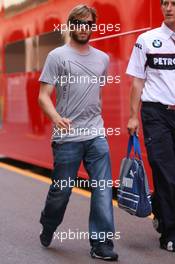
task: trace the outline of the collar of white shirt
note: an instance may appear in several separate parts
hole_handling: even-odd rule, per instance
[[[168,26],[165,26],[167,25],[163,22],[161,26],[161,29],[166,36],[167,39],[172,38],[175,40],[175,32],[171,30]]]

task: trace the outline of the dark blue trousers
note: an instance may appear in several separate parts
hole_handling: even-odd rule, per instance
[[[70,180],[75,180],[75,179],[82,160],[90,178],[90,182],[96,181],[95,187],[92,187],[92,192],[90,208],[89,223],[89,232],[91,238],[95,233],[100,241],[100,234],[105,234],[107,238],[107,233],[114,233],[114,225],[112,199],[112,186],[107,185],[107,181],[112,181],[111,170],[111,166],[109,152],[109,147],[106,138],[102,137],[97,137],[93,139],[81,142],[69,142],[61,144],[56,143],[52,143],[54,159],[54,168],[52,176],[52,182],[46,200],[44,209],[41,214],[40,223],[44,226],[49,228],[55,231],[56,229],[62,222],[69,199],[71,194],[72,184],[70,185]],[[100,181],[106,182],[105,188],[100,188]],[[64,188],[60,187],[64,180]]]

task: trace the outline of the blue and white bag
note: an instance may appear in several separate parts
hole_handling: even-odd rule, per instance
[[[147,176],[144,167],[141,155],[140,145],[138,138],[135,133],[134,135],[129,137],[127,156],[123,159],[121,163],[119,181],[120,179],[120,185],[118,189],[118,203],[119,207],[123,209],[133,215],[140,217],[146,217],[151,214],[152,210],[150,190],[149,189]],[[134,157],[130,159],[130,154],[132,149],[134,146]]]

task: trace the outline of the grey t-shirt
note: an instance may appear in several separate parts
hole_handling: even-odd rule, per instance
[[[61,131],[55,126],[53,128],[52,141],[56,141],[60,143],[71,141],[77,141],[75,142],[91,139],[100,135],[104,136],[103,120],[101,116],[101,106],[100,91],[105,82],[106,74],[109,62],[109,56],[105,53],[89,45],[89,51],[85,54],[81,54],[66,43],[64,46],[56,48],[49,53],[39,79],[40,82],[44,82],[56,86],[56,111],[63,117],[68,118],[72,121],[69,132]]]

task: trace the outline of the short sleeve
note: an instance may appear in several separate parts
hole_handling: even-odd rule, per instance
[[[109,68],[110,58],[106,53],[107,56],[105,58],[105,67],[104,74],[107,78]]]
[[[146,73],[145,71],[146,67],[145,67],[147,59],[146,54],[146,46],[142,36],[139,36],[136,42],[132,51],[132,52],[128,65],[126,72],[126,73],[130,75],[138,78],[145,79],[146,77]]]
[[[58,61],[51,55],[49,53],[46,59],[45,63],[40,76],[39,79],[40,82],[44,82],[52,85],[55,85],[59,75],[59,67],[60,69],[59,61]]]
[[[101,86],[105,86],[107,83],[108,73],[109,69],[110,57],[106,54],[105,53],[104,62],[104,70],[101,77],[103,77],[103,84],[99,85]]]

